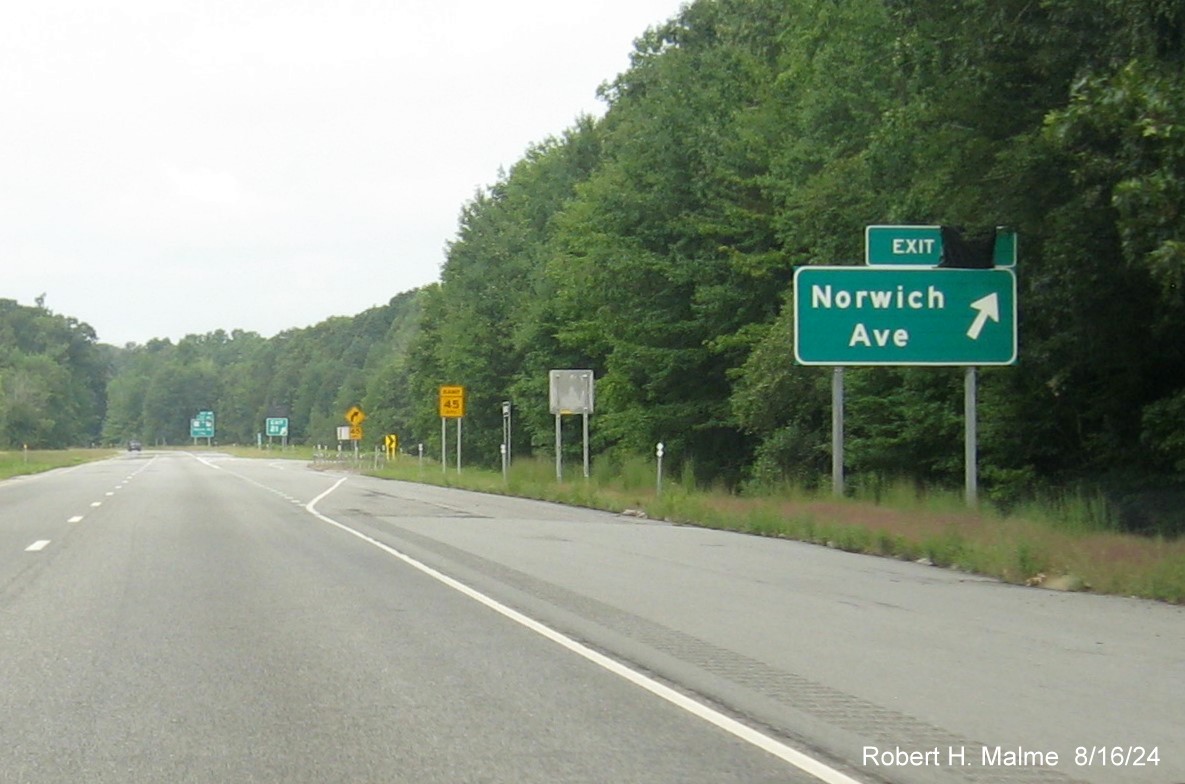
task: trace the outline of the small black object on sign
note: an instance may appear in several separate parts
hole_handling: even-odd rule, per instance
[[[937,267],[960,269],[994,269],[994,251],[996,239],[995,231],[964,238],[958,228],[944,225],[940,227],[942,243],[942,259]]]

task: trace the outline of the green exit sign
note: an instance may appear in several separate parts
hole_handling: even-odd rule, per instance
[[[282,437],[288,435],[288,428],[289,420],[286,418],[265,418],[265,434],[269,437]]]
[[[865,260],[868,265],[901,265],[936,266],[942,261],[942,250],[941,227],[934,225],[871,225],[866,227]]]
[[[1012,269],[989,269],[983,270],[856,267],[804,267],[796,270],[794,286],[794,348],[796,361],[804,365],[854,366],[865,365],[946,365],[979,366],[1015,364],[1017,356],[1016,282]]]
[[[870,225],[865,228],[865,263],[871,266],[937,266],[942,260],[943,248],[941,226],[933,225]],[[1017,234],[1012,230],[998,229],[993,248],[993,263],[995,267],[1015,267],[1017,259]]]

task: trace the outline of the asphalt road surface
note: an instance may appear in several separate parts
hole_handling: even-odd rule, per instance
[[[958,573],[795,543],[678,526],[535,502],[316,471],[296,462],[234,459],[224,455],[146,452],[0,484],[0,780],[7,782],[727,782],[1100,782],[1185,782],[1185,609],[1150,602],[1018,588]]]

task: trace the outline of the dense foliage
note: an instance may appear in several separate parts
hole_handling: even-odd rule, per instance
[[[793,364],[789,292],[794,268],[801,265],[859,263],[865,224],[946,223],[977,231],[1005,224],[1019,231],[1020,364],[982,372],[980,392],[981,471],[985,490],[1004,502],[1040,488],[1091,482],[1143,500],[1134,524],[1158,525],[1148,491],[1172,488],[1185,473],[1185,73],[1185,4],[1171,0],[698,0],[637,40],[630,68],[601,89],[608,111],[546,140],[465,206],[438,284],[396,298],[389,306],[267,339],[239,332],[152,343],[121,352],[110,388],[105,438],[181,441],[191,412],[210,406],[218,412],[220,440],[251,441],[268,413],[287,413],[296,440],[327,440],[351,403],[368,410],[368,438],[390,431],[438,450],[437,386],[460,383],[470,392],[464,436],[471,461],[497,462],[503,399],[515,403],[518,454],[551,449],[554,422],[547,410],[547,370],[591,367],[598,378],[593,450],[604,459],[666,443],[668,457],[701,477],[735,487],[781,480],[818,481],[829,468],[829,370]],[[921,485],[959,485],[962,469],[961,370],[880,368],[848,371],[848,466],[858,482],[907,477]],[[6,385],[57,383],[35,350],[4,360]],[[5,437],[12,441],[34,419],[6,397]]]
[[[826,474],[829,448],[829,370],[794,366],[788,294],[792,272],[798,265],[859,263],[865,224],[943,223],[980,231],[1007,224],[1020,233],[1021,363],[981,374],[981,471],[990,493],[1004,502],[1042,487],[1088,481],[1132,492],[1174,485],[1185,467],[1185,363],[1182,356],[1185,268],[1185,5],[1157,0],[965,0],[959,3],[882,0],[700,0],[638,40],[630,69],[603,87],[608,112],[540,145],[466,208],[439,287],[425,302],[424,328],[413,348],[412,381],[427,425],[433,385],[445,381],[473,389],[471,438],[481,456],[497,455],[499,399],[515,399],[529,435],[522,448],[545,448],[553,440],[545,403],[548,367],[590,367],[598,376],[597,452],[650,451],[658,441],[699,476],[733,485],[792,477],[811,483]],[[962,469],[962,372],[942,369],[868,369],[848,372],[849,467],[862,482],[907,476],[920,484],[959,485]]]
[[[39,298],[36,307],[22,306],[12,300],[0,299],[0,447],[56,448],[79,444],[88,444],[97,438],[104,409],[107,361],[91,327],[74,319],[54,314],[44,307],[44,298]]]

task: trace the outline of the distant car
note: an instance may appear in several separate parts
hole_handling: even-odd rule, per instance
[[[128,443],[127,451],[134,451],[138,452],[142,450],[142,443],[136,440],[133,440]]]

